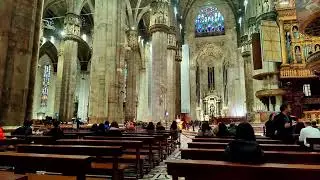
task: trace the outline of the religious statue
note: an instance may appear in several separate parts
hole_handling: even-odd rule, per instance
[[[288,63],[289,65],[292,61],[291,46],[291,36],[289,32],[286,32],[286,46],[288,57]]]
[[[299,39],[299,31],[297,26],[293,26],[292,31],[295,39]]]
[[[268,0],[265,0],[263,6],[263,13],[265,13],[269,12],[270,7],[269,4]]]
[[[295,49],[295,55],[297,63],[302,63],[301,53],[301,49],[300,46],[296,46]]]
[[[315,47],[315,52],[316,52],[320,51],[320,45],[318,44],[316,44]]]

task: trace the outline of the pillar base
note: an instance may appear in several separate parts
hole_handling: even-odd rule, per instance
[[[91,124],[96,124],[94,123],[98,124],[103,123],[107,120],[109,119],[106,117],[89,117],[88,119],[88,123]]]

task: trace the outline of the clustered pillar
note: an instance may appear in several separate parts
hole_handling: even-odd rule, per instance
[[[151,10],[150,27],[150,31],[152,34],[152,74],[151,97],[151,107],[152,121],[156,122],[159,121],[164,121],[167,97],[166,98],[167,86],[167,38],[169,30],[169,25],[168,27],[169,22],[168,18],[169,2],[166,0],[155,0],[152,4]]]
[[[82,40],[80,39],[80,29],[81,23],[79,15],[71,13],[67,13],[65,17],[64,22],[64,29],[65,35],[63,45],[63,50],[61,56],[63,57],[63,61],[58,63],[58,70],[57,83],[57,87],[59,87],[58,94],[58,99],[59,109],[58,113],[59,115],[59,119],[65,121],[70,121],[75,115],[75,97],[77,72],[78,56],[78,41]],[[61,58],[58,60],[62,60]]]
[[[128,120],[132,120],[136,118],[137,108],[137,102],[138,98],[137,96],[138,84],[138,80],[137,76],[139,75],[139,66],[140,58],[139,49],[138,38],[138,34],[137,30],[130,30],[127,32],[128,36],[128,46],[131,48],[129,52],[129,56],[127,60],[128,69],[127,84],[127,95],[126,100],[125,119]]]
[[[117,93],[118,87],[118,81],[116,77],[117,40],[117,31],[118,25],[117,13],[118,5],[117,7],[118,0],[95,0],[95,14],[94,18],[95,22],[93,44],[93,56],[91,61],[90,80],[89,113],[89,117],[90,123],[97,123],[105,121],[107,118],[110,121],[120,121],[118,114],[118,109],[119,94]]]
[[[36,66],[35,68],[39,49],[39,36],[43,2],[39,0],[24,0],[22,1],[0,0],[0,14],[1,18],[0,23],[0,121],[3,121],[7,125],[14,125],[21,124],[30,112],[29,112],[32,101],[28,102],[29,97],[33,97],[33,87],[31,87],[33,83],[29,81],[35,74]]]
[[[177,85],[176,80],[176,64],[175,60],[176,52],[176,36],[175,27],[171,26],[170,29],[168,36],[168,46],[167,73],[167,111],[166,118],[171,121],[175,119],[176,109],[176,89]]]
[[[253,117],[252,117],[254,113],[253,106],[254,108],[254,98],[253,81],[253,77],[252,79],[253,73],[253,67],[252,62],[251,55],[250,51],[246,51],[242,53],[242,55],[244,62],[244,68],[245,80],[246,98],[246,108],[248,117],[246,117],[250,120],[252,120],[255,118]]]

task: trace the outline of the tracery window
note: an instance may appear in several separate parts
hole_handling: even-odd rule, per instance
[[[48,97],[48,90],[50,82],[51,72],[51,67],[50,65],[46,65],[44,66],[43,77],[42,85],[41,98],[41,107],[47,107]]]
[[[215,36],[224,35],[225,33],[225,27],[224,18],[220,11],[215,7],[206,7],[201,9],[195,21],[195,33],[196,37],[211,36]]]

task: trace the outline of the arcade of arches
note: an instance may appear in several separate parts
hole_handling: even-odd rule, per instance
[[[320,50],[319,17],[311,16],[313,21],[304,22],[303,8],[295,4],[295,0],[68,0],[0,0],[0,120],[7,125],[19,125],[26,119],[42,119],[47,116],[66,121],[76,118],[93,123],[107,120],[121,122],[125,120],[148,121],[172,121],[180,115],[187,115],[193,119],[204,120],[214,117],[247,117],[250,121],[263,122],[270,112],[277,111],[282,103],[287,102],[291,104],[294,116],[308,118],[320,118],[319,54]],[[319,5],[310,3],[303,7],[310,13],[319,12]]]

